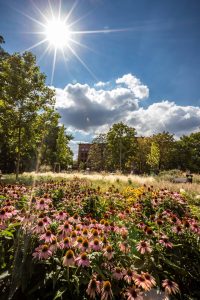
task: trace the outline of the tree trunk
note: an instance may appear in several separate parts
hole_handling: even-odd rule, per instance
[[[17,155],[16,170],[16,182],[18,179],[20,169],[20,165],[21,151],[21,128],[22,130],[21,125],[21,117],[20,115],[19,123],[18,138],[18,151]]]

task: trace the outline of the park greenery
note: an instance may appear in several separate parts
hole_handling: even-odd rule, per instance
[[[200,180],[196,174],[194,184],[185,183],[185,189],[180,190],[173,182],[161,187],[163,178],[171,180],[182,171],[189,170],[198,173],[200,168],[200,131],[177,139],[167,131],[147,137],[138,137],[135,129],[121,122],[114,124],[107,133],[96,135],[90,148],[87,161],[80,164],[79,168],[95,170],[101,172],[102,180],[95,180],[95,174],[91,173],[93,180],[80,178],[82,174],[78,173],[79,178],[65,172],[44,177],[38,172],[52,170],[57,171],[66,170],[73,162],[73,154],[69,146],[72,135],[67,133],[67,128],[59,122],[60,116],[55,107],[55,91],[46,85],[46,77],[40,70],[36,63],[36,57],[30,52],[9,54],[3,49],[4,39],[0,35],[0,169],[5,173],[0,180],[0,286],[1,292],[0,299],[5,300],[65,299],[84,300],[88,299],[105,300],[137,300],[160,299],[195,300],[200,299],[199,285],[200,261],[199,241],[200,227],[199,190],[196,188]],[[113,182],[106,180],[106,171],[112,172],[117,170],[121,173],[160,174],[156,177],[108,175],[115,178]],[[147,180],[147,184],[136,183],[136,177]],[[36,171],[33,176],[29,171]],[[149,184],[151,179],[154,184]]]
[[[0,141],[0,168],[4,173],[15,172],[18,179],[19,172],[38,169],[40,164],[50,165],[53,169],[55,163],[59,163],[62,168],[66,168],[72,161],[72,153],[68,145],[73,136],[66,134],[64,126],[59,126],[59,115],[55,108],[55,92],[45,84],[46,76],[42,73],[37,65],[35,56],[31,52],[26,52],[22,54],[16,53],[10,55],[1,48],[0,51]],[[3,42],[2,38],[0,41]]]
[[[88,160],[86,164],[89,167],[94,170],[100,171],[105,170],[112,171],[116,171],[116,170],[129,173],[132,171],[135,173],[140,174],[158,173],[164,170],[178,169],[184,171],[190,170],[192,172],[199,173],[200,167],[200,132],[192,133],[187,136],[183,136],[179,139],[175,139],[174,135],[168,132],[164,132],[145,137],[137,137],[135,129],[121,122],[113,125],[110,129],[107,134],[97,136],[94,140],[89,152]]]
[[[37,170],[57,170],[55,171],[65,170],[73,164],[73,154],[69,146],[69,142],[73,138],[71,134],[67,134],[66,128],[59,123],[60,116],[58,112],[55,108],[55,91],[47,86],[45,82],[46,77],[40,70],[36,63],[36,58],[31,52],[9,54],[0,46],[0,167],[3,173],[16,173],[16,178],[18,178],[20,172]],[[80,169],[86,169],[88,166],[91,170],[100,171],[109,171],[132,172],[140,174],[158,173],[164,170],[177,169],[185,171],[187,170],[198,173],[200,168],[200,132],[192,133],[187,136],[183,135],[180,139],[175,139],[174,135],[167,132],[158,133],[148,137],[138,137],[135,129],[121,122],[113,125],[107,133],[96,136],[93,141],[88,154],[88,158],[86,162],[74,165]],[[0,45],[4,43],[2,35],[0,38]]]

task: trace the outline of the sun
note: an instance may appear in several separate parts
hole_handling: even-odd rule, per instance
[[[66,63],[70,54],[76,58],[79,62],[90,74],[96,81],[99,81],[95,74],[83,60],[80,56],[77,51],[78,48],[82,48],[87,49],[90,51],[95,51],[79,41],[81,36],[88,35],[92,35],[119,32],[130,30],[130,28],[109,29],[87,30],[75,30],[74,26],[87,15],[87,14],[75,20],[70,19],[72,18],[73,11],[76,7],[79,1],[78,0],[74,1],[73,5],[66,15],[61,7],[62,0],[55,1],[55,7],[51,5],[51,1],[49,0],[49,10],[45,15],[39,7],[34,4],[34,1],[32,1],[34,7],[41,17],[42,19],[37,19],[21,11],[18,11],[21,13],[37,25],[39,25],[39,31],[35,31],[30,33],[36,34],[41,38],[38,42],[34,44],[30,47],[25,50],[29,51],[43,44],[48,44],[39,59],[43,58],[47,53],[53,52],[52,66],[51,79],[51,85],[53,82],[54,74],[58,52],[59,49],[63,57],[65,63]]]
[[[47,22],[45,32],[44,31],[47,40],[51,46],[52,46],[58,49],[62,49],[66,46],[68,46],[70,41],[71,35],[71,33],[68,26],[66,25],[64,21],[54,19]]]

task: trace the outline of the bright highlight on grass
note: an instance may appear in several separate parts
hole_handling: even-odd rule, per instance
[[[68,27],[63,21],[59,20],[52,20],[47,22],[45,33],[47,40],[50,44],[51,45],[58,49],[62,49],[66,46],[68,46],[70,40],[71,34],[71,33]]]

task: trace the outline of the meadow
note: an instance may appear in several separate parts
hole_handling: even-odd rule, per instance
[[[200,254],[199,249],[199,188],[198,183],[190,184],[172,184],[165,180],[159,180],[154,177],[147,177],[100,174],[42,174],[29,173],[19,176],[19,183],[14,183],[14,177],[5,175],[0,186],[0,275],[1,299],[97,299],[101,300],[116,299],[140,300],[171,299],[200,299],[199,286],[200,282],[199,273]]]

